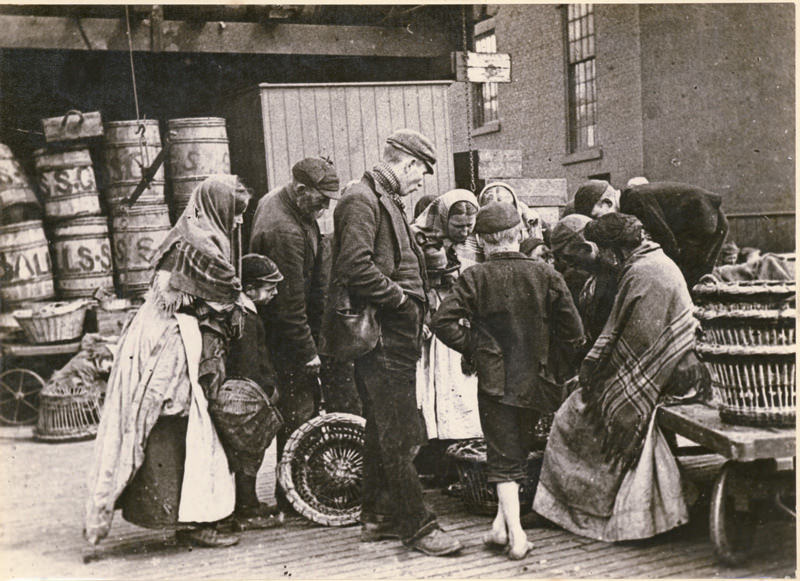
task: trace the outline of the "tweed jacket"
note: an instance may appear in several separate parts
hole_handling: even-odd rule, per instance
[[[259,202],[254,217],[249,249],[253,252],[267,256],[275,262],[285,279],[278,284],[278,294],[269,304],[259,307],[259,312],[264,320],[267,333],[267,341],[277,366],[293,365],[301,366],[317,355],[317,340],[325,301],[329,269],[329,265],[325,259],[324,244],[317,222],[302,215],[293,200],[289,184],[266,194]]]
[[[419,265],[423,286],[421,300],[425,301],[424,287],[426,286],[424,258],[401,211],[367,172],[360,181],[348,184],[334,212],[334,223],[332,284],[346,289],[354,303],[371,303],[381,308],[396,309],[403,300],[404,291],[398,282],[397,269],[403,255],[413,254]]]

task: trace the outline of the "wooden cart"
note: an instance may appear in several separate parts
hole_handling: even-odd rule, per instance
[[[76,353],[80,350],[81,341],[79,340],[62,343],[32,345],[21,343],[0,342],[0,351],[2,358],[0,365],[0,425],[18,426],[36,424],[39,408],[38,402],[40,392],[53,370],[60,368]]]
[[[698,444],[703,450],[719,454],[728,459],[714,482],[709,517],[709,531],[716,555],[723,562],[730,565],[738,564],[748,558],[759,514],[763,515],[764,509],[775,507],[794,518],[796,434],[794,428],[772,428],[741,426],[723,423],[717,410],[705,404],[696,403],[660,407],[657,418],[660,426],[667,435],[676,434]]]

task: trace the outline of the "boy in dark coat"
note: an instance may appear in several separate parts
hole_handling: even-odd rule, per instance
[[[522,235],[519,215],[511,203],[495,202],[480,209],[475,228],[484,245],[487,261],[464,270],[456,284],[453,294],[444,301],[432,319],[431,327],[444,344],[468,356],[477,368],[479,413],[487,447],[487,480],[497,484],[498,511],[491,530],[484,539],[485,544],[505,546],[511,559],[522,559],[531,548],[520,522],[519,483],[526,478],[532,431],[540,415],[555,411],[562,401],[561,387],[554,382],[547,365],[551,341],[556,338],[577,349],[584,340],[581,321],[563,278],[548,264],[528,258],[518,251]]]

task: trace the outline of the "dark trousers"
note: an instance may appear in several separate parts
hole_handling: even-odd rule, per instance
[[[419,446],[426,441],[424,425],[416,404],[415,374],[421,346],[422,305],[410,298],[396,311],[381,313],[381,338],[376,349],[355,361],[355,377],[366,421],[361,522],[374,523],[391,520],[406,543],[425,535],[437,526],[436,517],[424,504],[422,488],[413,461]]]

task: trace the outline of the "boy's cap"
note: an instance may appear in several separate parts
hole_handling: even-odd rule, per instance
[[[527,255],[540,246],[545,245],[545,241],[540,238],[527,238],[521,242],[520,247],[520,252]]]
[[[394,131],[386,140],[387,143],[415,157],[423,162],[427,169],[426,173],[433,174],[433,167],[436,162],[436,153],[433,145],[429,139],[420,133],[410,129],[405,128]]]
[[[507,202],[493,202],[481,208],[477,215],[475,227],[475,232],[482,234],[490,234],[506,230],[520,224],[521,220],[517,209],[511,204]]]
[[[337,199],[339,196],[339,180],[334,166],[330,161],[316,157],[310,157],[297,162],[292,169],[292,175],[299,182],[307,186],[315,189],[330,198]]]
[[[242,283],[245,285],[259,283],[277,283],[283,280],[283,276],[274,262],[267,257],[259,254],[252,253],[245,255],[242,259]]]

